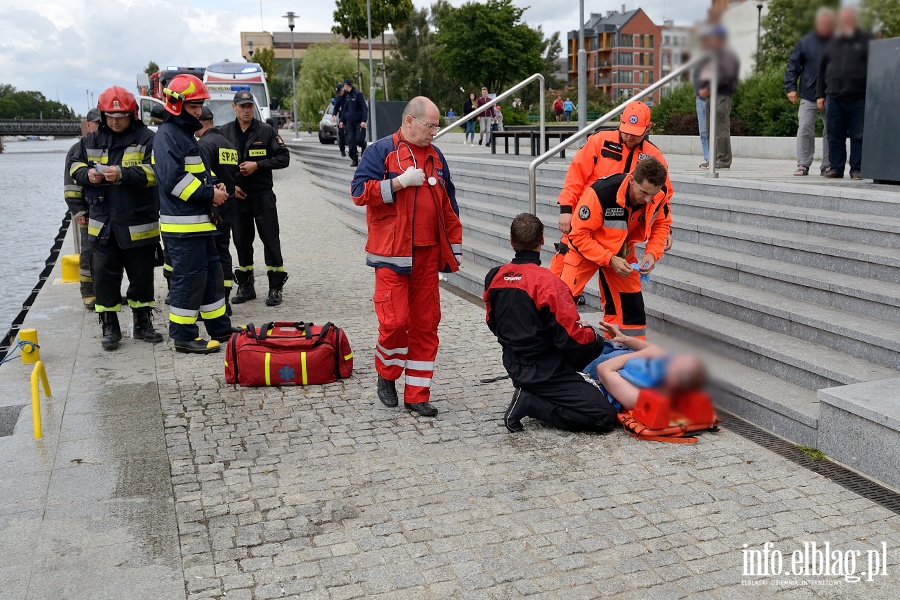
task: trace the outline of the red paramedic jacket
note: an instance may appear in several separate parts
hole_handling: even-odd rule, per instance
[[[351,184],[352,199],[356,205],[365,206],[368,232],[366,264],[372,267],[387,267],[400,274],[411,274],[416,227],[415,218],[419,187],[412,186],[392,192],[391,180],[415,165],[411,152],[399,152],[398,148],[406,144],[399,132],[381,139],[368,147],[362,157]],[[441,272],[453,272],[458,271],[462,252],[462,225],[459,219],[454,187],[445,158],[437,147],[430,145],[427,149],[425,163],[418,166],[424,170],[426,179],[433,177],[438,181],[432,191],[438,205],[441,257]]]

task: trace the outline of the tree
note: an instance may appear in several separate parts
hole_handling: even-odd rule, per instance
[[[884,38],[891,38],[900,36],[900,9],[896,0],[862,0],[860,5],[861,9],[861,19],[864,25],[870,29],[878,33]]]
[[[768,12],[762,19],[761,25],[765,32],[760,43],[761,52],[758,60],[760,72],[773,68],[784,70],[791,52],[796,44],[803,35],[812,29],[816,11],[824,6],[836,9],[840,0],[770,0]]]
[[[360,59],[360,40],[368,35],[368,21],[365,0],[336,0],[336,9],[333,13],[335,24],[332,28],[332,32],[345,38],[355,40],[357,44],[357,63]],[[376,35],[375,30],[373,23],[373,35]]]
[[[386,60],[386,64],[391,79],[395,97],[406,100],[421,94],[431,98],[443,111],[451,107],[460,113],[465,94],[459,91],[459,84],[449,77],[435,56],[439,50],[434,32],[430,26],[428,9],[423,9],[412,11],[405,25],[395,29],[395,39],[392,56]]]
[[[148,76],[148,77],[152,75],[160,70],[159,65],[155,61],[151,60],[145,68],[144,71]]]
[[[511,0],[488,0],[484,3],[469,2],[457,8],[445,4],[437,8],[433,7],[439,50],[437,57],[449,75],[457,81],[486,85],[492,91],[498,91],[536,72],[542,72],[546,66],[542,54],[542,34],[521,21],[524,10],[513,5]]]
[[[319,111],[325,109],[333,97],[336,85],[348,77],[352,77],[357,68],[354,61],[347,51],[345,44],[316,44],[309,47],[301,64],[297,85],[299,119],[308,123],[316,123],[319,119]]]
[[[70,107],[59,102],[47,99],[40,91],[17,91],[15,87],[7,84],[0,84],[0,118],[7,119],[17,118],[22,119],[75,119],[75,113]]]
[[[275,54],[273,48],[260,48],[255,51],[253,57],[255,62],[260,65],[265,75],[267,83],[271,84],[275,79],[277,67],[275,61]]]

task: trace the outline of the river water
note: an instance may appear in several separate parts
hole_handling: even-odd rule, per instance
[[[4,142],[4,151],[0,155],[0,204],[3,208],[0,224],[0,338],[4,335],[34,287],[49,255],[67,208],[63,197],[63,175],[65,155],[76,139],[69,138],[46,141]],[[80,302],[77,284],[73,284],[72,302]]]

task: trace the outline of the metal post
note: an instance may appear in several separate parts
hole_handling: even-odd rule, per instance
[[[578,85],[578,126],[579,130],[583,129],[587,123],[587,65],[584,35],[584,0],[580,0],[579,35],[579,45],[577,53]]]
[[[757,3],[758,13],[757,40],[757,45],[756,62],[755,69],[756,73],[759,73],[760,54],[761,42],[761,12],[763,7],[763,3],[761,0]]]
[[[711,66],[710,93],[708,99],[708,103],[707,112],[709,116],[709,125],[708,130],[709,142],[708,140],[710,159],[708,165],[709,173],[708,178],[718,178],[718,174],[715,169],[716,157],[716,118],[718,78],[718,55],[714,50],[711,54]]]
[[[369,119],[367,125],[369,142],[375,141],[375,128],[376,124],[375,109],[375,93],[373,65],[371,6],[371,0],[367,0],[368,49],[369,53],[369,74],[370,78],[369,95]]]
[[[545,81],[542,75],[539,79],[539,89],[540,97],[539,104],[540,116],[539,126],[540,140],[537,147],[537,151],[539,154],[545,144],[549,144],[545,136],[545,120],[546,116],[545,109],[545,95],[546,97]]]
[[[292,75],[293,101],[293,127],[296,140],[298,137],[298,117],[299,113],[298,108],[296,82],[295,59],[294,30],[295,26],[294,19],[296,14],[292,11],[288,11],[285,16],[288,20],[289,27],[291,34],[291,53]]]

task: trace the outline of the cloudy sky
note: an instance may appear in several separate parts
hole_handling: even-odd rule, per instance
[[[9,83],[20,89],[36,90],[70,105],[80,114],[87,110],[87,89],[96,95],[109,85],[118,84],[133,90],[137,75],[151,59],[163,66],[170,64],[201,66],[227,58],[240,60],[239,31],[287,30],[286,21],[280,17],[289,9],[298,14],[297,31],[329,31],[333,21],[334,0],[41,0],[29,2],[18,0],[0,0],[0,83]],[[532,25],[542,24],[546,32],[567,31],[578,27],[578,0],[514,0],[518,6],[529,7],[523,18]],[[669,17],[684,24],[704,19],[710,0],[642,0],[639,5],[657,22]],[[588,0],[585,9],[586,13],[621,9],[622,0]],[[432,0],[414,0],[415,6],[429,6]],[[457,7],[466,0],[450,0]],[[630,10],[639,4],[635,2],[625,6]]]

